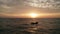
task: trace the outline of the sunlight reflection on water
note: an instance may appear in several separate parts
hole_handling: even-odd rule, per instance
[[[26,30],[29,32],[37,32],[35,31],[39,28],[30,28]]]
[[[60,19],[1,19],[0,22],[1,22],[0,25],[1,26],[0,29],[0,34],[60,34],[60,25],[57,24],[60,24]],[[36,25],[35,23],[35,25],[31,25],[31,22],[40,22]]]

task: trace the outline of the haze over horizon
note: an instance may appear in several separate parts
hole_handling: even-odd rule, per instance
[[[27,14],[31,13],[35,13],[39,14],[39,17],[36,18],[46,18],[44,17],[49,18],[60,18],[60,0],[0,0],[0,17],[4,18],[8,17],[9,19],[10,17],[14,18],[12,17],[17,18],[29,18],[31,17]]]

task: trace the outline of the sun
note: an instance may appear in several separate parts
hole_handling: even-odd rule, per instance
[[[31,13],[29,14],[32,18],[36,18],[37,16],[37,14],[35,13]]]

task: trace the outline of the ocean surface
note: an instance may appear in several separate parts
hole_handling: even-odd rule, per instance
[[[60,34],[60,18],[0,18],[0,34]],[[38,24],[32,24],[31,25],[32,21],[33,23],[38,22]]]

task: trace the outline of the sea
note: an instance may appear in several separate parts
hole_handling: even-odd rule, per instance
[[[0,34],[60,34],[60,18],[0,18]],[[39,23],[36,23],[37,22]]]

